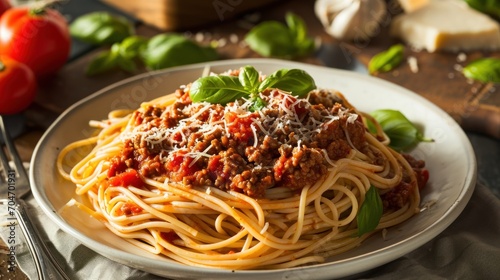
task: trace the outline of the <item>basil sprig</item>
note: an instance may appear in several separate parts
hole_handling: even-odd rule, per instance
[[[357,235],[361,236],[366,233],[368,233],[376,229],[379,224],[381,218],[383,214],[383,205],[382,200],[376,188],[372,184],[365,195],[365,199],[360,207],[356,218],[357,218],[358,231]]]
[[[308,73],[300,69],[281,69],[268,76],[261,83],[259,80],[259,74],[255,68],[251,66],[245,66],[240,69],[239,76],[218,75],[202,77],[193,82],[190,88],[190,97],[193,102],[205,102],[223,104],[234,101],[239,98],[247,96],[251,97],[257,105],[258,108],[263,106],[263,100],[257,100],[257,93],[269,88],[278,88],[284,91],[290,92],[293,96],[303,97],[316,87],[314,80]]]
[[[224,104],[245,96],[249,95],[250,92],[245,89],[239,81],[238,77],[222,75],[218,75],[216,76],[210,76],[201,78],[197,80],[191,85],[190,92],[190,97],[193,102],[204,102]]]
[[[86,69],[86,73],[89,77],[95,75],[109,71],[113,69],[121,69],[130,73],[136,72],[137,66],[135,61],[141,50],[145,46],[147,39],[140,36],[130,36],[121,42],[113,44],[110,50],[106,50],[101,52],[91,60]]]
[[[248,65],[241,68],[239,73],[238,80],[245,90],[251,93],[257,93],[259,90],[259,85],[261,84],[259,80],[260,76],[259,72],[253,67]]]
[[[105,44],[112,44],[117,42],[121,42],[125,38],[134,34],[134,28],[131,22],[121,16],[115,15],[105,12],[93,12],[81,16],[75,19],[69,26],[70,34],[74,37],[82,41],[92,44],[100,45]]]
[[[286,25],[278,21],[264,21],[252,28],[245,37],[245,41],[252,50],[265,57],[271,57],[292,58],[307,55],[313,51],[315,45],[314,40],[307,36],[307,28],[303,20],[293,13],[287,13],[285,17]]]
[[[368,67],[369,73],[371,74],[379,72],[386,72],[390,71],[400,65],[404,58],[404,47],[402,44],[398,44],[391,47],[387,50],[379,53],[374,56],[370,61]]]
[[[476,80],[483,82],[487,82],[500,83],[500,58],[482,58],[472,62],[463,68],[463,74],[468,78]]]
[[[117,69],[132,73],[137,70],[138,63],[152,70],[214,60],[218,58],[218,54],[214,48],[201,45],[193,41],[178,33],[167,33],[159,34],[148,39],[143,37],[134,35],[133,24],[124,17],[118,16],[105,12],[95,12],[80,16],[71,23],[70,30],[72,36],[86,42],[98,45],[112,45],[109,49],[102,51],[96,55],[86,68],[86,75],[91,76]]]
[[[259,91],[262,91],[268,88],[276,88],[284,90],[290,92],[294,95],[301,97],[304,96],[316,87],[314,79],[308,74],[304,71],[299,69],[282,69],[275,72],[262,81],[262,82],[259,86]]]
[[[377,110],[370,113],[381,126],[382,130],[386,133],[390,140],[389,146],[394,149],[400,151],[406,150],[421,142],[430,142],[434,140],[427,138],[426,139],[416,126],[407,119],[400,111],[387,109],[380,109],[382,110]]]
[[[172,33],[165,33],[154,36],[150,39],[141,54],[142,59],[145,65],[151,69],[156,70],[170,67],[208,61],[215,60],[219,57],[214,48],[202,46],[180,34]]]

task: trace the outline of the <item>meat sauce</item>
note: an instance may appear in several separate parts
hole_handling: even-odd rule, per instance
[[[152,106],[136,111],[133,116],[135,130],[123,138],[124,148],[121,154],[112,159],[108,174],[110,185],[121,184],[143,187],[139,175],[160,181],[178,182],[190,186],[212,186],[225,190],[236,191],[255,198],[262,197],[266,189],[283,186],[298,191],[307,185],[311,185],[326,174],[331,162],[346,157],[355,148],[364,152],[368,146],[365,137],[365,128],[360,117],[351,109],[344,107],[342,99],[330,92],[319,90],[311,92],[307,99],[299,99],[278,90],[267,90],[260,95],[267,104],[262,110],[251,112],[248,101],[242,100],[222,106],[218,104],[200,103],[192,103],[186,88],[176,90],[177,102],[164,108]],[[391,194],[386,194],[384,199],[387,207],[396,207],[406,200],[413,184],[407,182],[402,184]],[[425,184],[423,167],[419,161],[415,168],[419,182]]]

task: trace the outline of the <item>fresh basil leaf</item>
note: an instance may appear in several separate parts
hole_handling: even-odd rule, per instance
[[[132,59],[138,56],[143,48],[146,46],[147,40],[147,39],[141,36],[131,36],[126,38],[120,43],[119,44],[119,51],[121,56],[130,59]]]
[[[404,47],[401,43],[393,46],[387,50],[377,54],[370,60],[368,67],[370,74],[378,72],[386,72],[390,71],[400,65],[404,58]]]
[[[87,76],[93,76],[102,73],[106,72],[117,67],[119,58],[117,53],[109,50],[107,50],[100,53],[92,60],[91,61],[87,67],[85,72]]]
[[[383,130],[391,140],[389,146],[394,149],[399,151],[406,150],[423,141],[427,142],[432,140],[424,137],[423,135],[400,111],[387,109],[382,109],[370,113],[381,126]]]
[[[137,56],[137,50],[133,50],[134,48],[138,48],[138,41],[134,37],[129,37],[120,43],[115,43],[111,46],[110,50],[103,51],[96,56],[89,64],[86,70],[86,75],[91,76],[104,73],[117,68],[121,69],[127,72],[132,73],[137,70],[136,62],[134,61],[134,57]]]
[[[253,103],[251,107],[250,106],[250,111],[253,112],[254,112],[258,111],[262,109],[266,106],[266,102],[261,98],[258,96],[256,96],[252,98]]]
[[[133,60],[125,59],[120,59],[122,60],[118,60],[118,67],[123,70],[130,73],[133,73],[137,71],[137,67],[135,62]]]
[[[362,236],[363,234],[368,233],[376,229],[378,225],[383,214],[383,205],[382,200],[376,188],[372,184],[365,195],[365,199],[359,209],[357,216],[358,236]]]
[[[204,77],[197,80],[191,85],[190,92],[190,97],[193,102],[198,102],[205,101],[213,103],[225,104],[245,96],[250,96],[255,101],[252,107],[254,109],[262,108],[266,104],[255,94],[269,88],[277,88],[291,93],[296,96],[304,96],[316,87],[314,80],[307,72],[299,69],[282,69],[275,72],[259,83],[259,74],[256,69],[251,66],[246,66],[240,69],[239,77],[222,75]]]
[[[219,75],[215,76],[209,76],[200,78],[193,82],[190,88],[190,97],[193,102],[203,102],[216,103],[224,105],[237,99],[249,95],[249,93],[239,81],[238,77],[223,75]]]
[[[483,82],[487,82],[500,83],[500,58],[483,58],[472,62],[463,68],[463,74],[468,78],[476,80]]]
[[[370,133],[375,134],[377,133],[377,129],[375,125],[370,118],[364,118],[366,125],[367,128]]]
[[[287,13],[285,16],[285,20],[290,30],[290,32],[293,38],[297,41],[299,41],[307,39],[307,29],[305,23],[301,18],[296,15],[292,13]]]
[[[305,55],[311,52],[314,48],[314,40],[307,37],[307,28],[305,23],[301,18],[296,15],[292,13],[287,13],[285,17],[286,22],[289,28],[291,36],[294,40],[295,51],[297,56]]]
[[[497,0],[465,0],[469,6],[483,13],[485,13],[493,16],[497,18],[500,18],[500,2]]]
[[[239,81],[244,88],[251,93],[257,93],[260,82],[259,79],[260,77],[259,73],[254,67],[250,66],[245,66],[240,69],[239,75],[238,77]]]
[[[92,44],[102,45],[103,44],[112,44],[121,41],[135,32],[132,23],[122,16],[113,15],[106,12],[94,12],[80,16],[75,19],[70,25],[69,29],[72,36],[82,41]]]
[[[285,18],[287,25],[277,21],[265,21],[257,25],[250,30],[245,37],[245,41],[251,49],[265,57],[271,57],[292,58],[310,53],[314,48],[314,40],[307,37],[307,29],[302,19],[292,13],[288,13]]]
[[[297,56],[304,56],[309,54],[314,50],[315,46],[315,42],[312,40],[304,40],[299,42],[298,41],[295,45],[297,50]]]
[[[260,92],[268,88],[277,88],[289,92],[293,95],[301,97],[305,96],[312,90],[316,88],[315,80],[305,71],[300,69],[280,69],[267,77],[263,80],[259,87]]]
[[[276,21],[266,21],[252,28],[246,36],[244,40],[252,50],[265,57],[280,57],[284,58],[293,56],[295,50],[294,45],[294,39],[290,33],[288,27],[281,23]]]
[[[199,45],[193,41],[179,34],[171,33],[166,33],[157,35],[150,39],[141,53],[141,56],[145,65],[153,70],[166,68],[176,66],[202,62],[214,60],[218,58],[217,52],[212,47],[204,47]]]
[[[121,69],[127,72],[132,73],[136,72],[137,71],[137,67],[135,62],[131,59],[125,58],[126,57],[121,57],[121,58],[117,60],[117,66]]]

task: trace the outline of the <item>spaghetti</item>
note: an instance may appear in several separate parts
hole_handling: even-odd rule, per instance
[[[389,141],[378,127],[378,133],[370,133],[364,122],[369,116],[357,111],[340,94],[324,90],[312,90],[305,99],[296,97],[279,89],[267,89],[259,93],[259,99],[263,105],[259,110],[252,110],[253,100],[242,98],[224,105],[203,102],[193,103],[189,97],[190,84],[171,94],[142,104],[136,111],[112,111],[105,121],[91,121],[91,125],[99,129],[96,136],[70,144],[61,151],[57,163],[60,174],[75,184],[77,194],[88,198],[88,204],[74,201],[75,205],[101,221],[110,231],[141,248],[187,265],[231,269],[272,269],[293,267],[318,262],[356,247],[374,232],[402,223],[419,211],[419,189],[426,183],[422,178],[423,163],[388,148]],[[382,198],[383,214],[369,233],[360,232],[360,213],[370,187]],[[70,171],[65,170],[66,159],[82,147],[94,146]],[[223,74],[238,75],[238,70]]]

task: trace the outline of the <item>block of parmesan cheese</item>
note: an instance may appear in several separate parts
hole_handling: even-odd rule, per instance
[[[426,5],[412,12],[396,16],[391,24],[391,34],[400,38],[417,49],[425,49],[431,52],[442,50],[454,52],[462,51],[483,50],[496,50],[500,49],[500,28],[498,23],[489,17],[469,7],[461,1],[441,0],[443,1],[431,1]]]
[[[429,2],[429,0],[398,0],[398,1],[400,5],[406,13],[412,12],[428,4]]]

